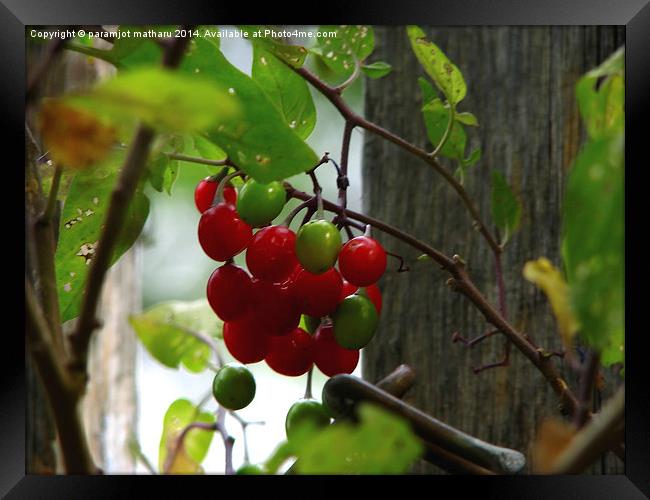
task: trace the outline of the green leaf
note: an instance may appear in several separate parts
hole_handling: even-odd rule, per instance
[[[519,226],[521,214],[521,208],[520,203],[511,189],[502,173],[496,170],[492,172],[492,183],[491,206],[492,214],[495,224],[505,233],[502,244],[506,243]]]
[[[201,299],[193,302],[172,301],[159,304],[138,315],[130,316],[129,321],[140,340],[151,355],[162,364],[170,368],[178,368],[182,364],[188,370],[195,373],[203,371],[206,367],[211,354],[210,348],[206,343],[194,336],[191,332],[197,332],[207,337],[214,337],[222,328],[222,323],[216,316],[205,299]]]
[[[78,316],[87,274],[101,231],[110,200],[111,193],[117,179],[117,175],[124,161],[125,150],[115,150],[103,161],[89,169],[76,174],[71,183],[62,212],[59,233],[59,238],[55,255],[55,264],[57,279],[57,286],[62,323]],[[112,266],[133,244],[141,232],[149,212],[149,201],[142,191],[143,187],[142,182],[138,187],[128,210],[126,221],[120,232],[111,261]]]
[[[270,52],[278,58],[297,68],[303,66],[305,59],[309,52],[306,48],[301,46],[284,44],[271,36],[273,28],[269,26],[257,25],[239,25],[238,28],[248,35],[248,39],[265,50]]]
[[[205,159],[216,160],[222,160],[226,158],[226,153],[220,148],[215,144],[202,135],[198,134],[193,136],[193,142],[194,148],[198,155]]]
[[[311,94],[305,80],[290,69],[269,52],[255,44],[253,53],[252,78],[264,91],[269,99],[276,107],[283,117],[286,124],[303,140],[307,138],[313,130],[316,122],[316,111]]]
[[[581,115],[585,122],[588,134],[592,138],[615,135],[624,130],[624,96],[625,92],[624,73],[624,48],[622,47],[598,67],[592,70],[582,77],[575,88]]]
[[[172,403],[165,414],[163,421],[163,429],[159,447],[159,458],[158,462],[159,470],[163,471],[168,454],[174,450],[179,436],[185,427],[194,422],[201,422],[211,424],[216,422],[215,414],[201,410],[189,401],[185,399],[178,399]],[[168,472],[175,473],[200,473],[204,471],[200,465],[206,456],[215,432],[198,429],[193,429],[188,431],[183,440],[183,444],[172,465]]]
[[[217,84],[198,75],[191,76],[154,67],[133,70],[101,83],[88,93],[68,96],[65,100],[70,104],[80,106],[100,114],[111,117],[120,122],[130,122],[137,119],[160,131],[200,131],[229,122],[236,118],[239,106],[238,100]]]
[[[481,159],[482,153],[481,149],[479,148],[478,148],[474,150],[470,154],[463,162],[463,163],[465,167],[470,167],[474,165]]]
[[[261,183],[268,183],[275,180],[282,180],[293,175],[307,171],[317,162],[318,158],[311,148],[287,125],[279,111],[268,99],[258,84],[231,64],[214,43],[207,39],[195,38],[192,53],[181,63],[181,71],[192,73],[197,69],[205,77],[211,79],[237,97],[241,104],[240,113],[237,117],[209,131],[205,136],[226,152],[233,161],[249,175]]]
[[[180,161],[169,158],[167,154],[172,152],[188,154],[194,151],[194,142],[190,136],[173,134],[162,135],[157,137],[149,159],[147,163],[150,183],[155,190],[159,192],[165,191],[170,196],[174,184],[178,176]]]
[[[455,119],[461,123],[470,126],[478,126],[478,121],[475,115],[469,112],[455,113]]]
[[[413,51],[424,69],[447,99],[454,106],[460,102],[466,96],[466,85],[462,74],[457,66],[452,63],[442,51],[432,42],[426,39],[426,36],[420,27],[411,25],[407,27],[407,33],[410,40]]]
[[[424,104],[422,111],[429,139],[435,149],[442,139],[449,124],[450,116],[450,111],[449,106],[444,104],[439,98],[436,98]],[[458,122],[454,121],[449,135],[439,154],[446,157],[459,160],[463,160],[465,156],[466,142],[467,140],[465,131],[462,125]]]
[[[421,456],[423,449],[419,441],[414,435],[408,423],[396,416],[372,404],[364,403],[357,408],[360,421],[356,426],[350,423],[337,423],[322,430],[301,435],[294,446],[294,453],[297,458],[296,469],[299,474],[404,474],[415,460]]]
[[[361,63],[371,54],[374,49],[374,32],[371,26],[357,25],[355,26],[320,26],[319,31],[321,35],[336,33],[336,36],[321,36],[317,38],[317,44],[320,48],[322,52],[322,59],[329,68],[339,76],[347,77],[351,76],[355,69],[356,64]]]
[[[581,325],[580,335],[585,342],[601,352],[601,361],[605,366],[624,361],[624,188],[624,133],[607,138],[602,137],[587,144],[577,158],[569,174],[563,206],[563,256],[570,288],[572,304]]]
[[[363,64],[360,69],[369,77],[373,79],[377,79],[387,75],[392,71],[392,66],[386,62],[378,61],[367,65]]]
[[[438,95],[432,84],[429,81],[422,77],[418,77],[418,83],[420,87],[422,95],[423,101],[423,105],[428,103],[432,101],[438,97]]]

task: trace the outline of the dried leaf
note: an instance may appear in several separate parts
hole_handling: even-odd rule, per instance
[[[578,330],[579,325],[570,304],[569,287],[558,269],[547,259],[543,257],[535,261],[530,261],[525,264],[523,271],[524,277],[542,289],[547,296],[557,321],[564,346],[569,353],[572,340]]]
[[[534,472],[543,473],[550,471],[555,461],[571,442],[576,433],[576,427],[561,420],[555,419],[547,419],[540,424],[532,450]]]
[[[55,100],[48,100],[43,103],[39,116],[39,125],[44,144],[52,160],[59,165],[76,169],[83,169],[104,159],[108,154],[116,139],[116,129],[105,124],[92,114],[69,106]]]

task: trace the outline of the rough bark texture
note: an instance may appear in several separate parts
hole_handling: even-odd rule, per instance
[[[100,302],[100,315],[104,325],[94,336],[89,347],[89,385],[83,404],[83,413],[90,450],[96,464],[105,471],[111,473],[135,473],[135,460],[129,449],[129,441],[136,436],[137,407],[135,375],[136,341],[134,336],[129,334],[128,316],[141,311],[140,249],[137,245],[121,257],[120,261],[109,271]]]
[[[468,85],[468,95],[458,109],[475,113],[481,126],[468,131],[471,149],[480,145],[483,151],[482,160],[468,173],[466,187],[490,226],[490,170],[502,171],[523,203],[522,225],[503,254],[509,320],[547,349],[562,349],[555,322],[545,296],[521,276],[524,262],[543,256],[560,265],[560,210],[566,175],[583,137],[573,90],[578,78],[624,43],[623,27],[469,27],[426,29],[428,35],[460,68]],[[385,298],[378,335],[365,351],[363,370],[365,379],[377,380],[403,362],[417,369],[417,382],[405,400],[454,426],[495,444],[516,448],[528,454],[538,424],[546,417],[558,415],[556,397],[536,369],[513,348],[510,367],[493,369],[474,375],[470,368],[503,359],[504,339],[498,335],[470,349],[451,342],[452,331],[472,338],[488,328],[480,314],[466,301],[443,285],[448,276],[429,261],[414,263],[415,251],[379,232],[375,233],[386,248],[407,257],[413,270],[407,273],[387,272],[380,285]],[[408,231],[449,255],[457,253],[466,259],[472,278],[493,304],[497,304],[493,257],[485,241],[473,229],[467,212],[451,188],[427,165],[383,140],[365,132],[363,167],[364,211]],[[385,60],[394,66],[391,76],[367,83],[365,116],[430,151],[420,110],[422,101],[416,77],[426,76],[413,55],[404,28],[377,28],[374,60]],[[612,455],[590,469],[591,473],[623,473],[623,464]],[[420,462],[413,471],[439,474],[441,470]],[[602,398],[608,397],[617,382],[610,376]],[[575,386],[575,377],[563,368],[568,380]]]

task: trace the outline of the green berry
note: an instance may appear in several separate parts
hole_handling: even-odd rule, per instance
[[[351,350],[357,350],[366,346],[372,338],[378,325],[378,315],[375,307],[371,301],[366,297],[362,295],[352,295],[347,297],[341,302],[332,316],[333,327],[333,331],[336,342],[343,348]]]
[[[313,427],[314,428],[323,428],[329,425],[331,419],[322,404],[314,400],[308,399],[302,399],[293,404],[289,410],[286,417],[285,426],[287,437],[290,440],[299,433],[301,428]]]
[[[256,386],[254,378],[251,372],[245,366],[235,363],[222,366],[215,376],[213,383],[213,394],[217,402],[225,408],[232,410],[239,410],[249,405],[255,396]]]
[[[261,184],[253,179],[249,179],[240,190],[237,202],[237,211],[240,217],[251,226],[258,227],[268,224],[280,214],[286,202],[286,193],[282,183],[275,181],[268,184]]]

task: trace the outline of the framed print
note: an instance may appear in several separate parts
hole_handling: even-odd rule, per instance
[[[102,4],[74,1],[56,3],[5,1],[1,11],[7,148],[20,149],[24,174],[24,338],[9,327],[0,413],[4,460],[0,491],[9,498],[132,495],[163,483],[166,496],[181,494],[198,482],[215,492],[238,481],[288,481],[379,488],[387,481],[409,489],[409,482],[446,483],[453,491],[496,498],[641,498],[650,494],[649,403],[643,364],[642,289],[639,231],[642,181],[625,177],[639,175],[650,62],[650,7],[642,2],[414,2],[362,4],[330,3],[321,14],[301,16],[275,8],[164,2]]]

